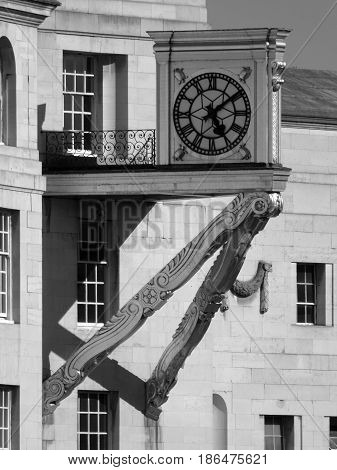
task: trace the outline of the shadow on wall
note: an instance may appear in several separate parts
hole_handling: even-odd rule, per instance
[[[213,449],[223,450],[227,450],[228,446],[228,433],[227,412],[227,408],[226,404],[224,400],[220,395],[215,393],[213,396]]]
[[[84,343],[78,336],[90,333],[90,329],[80,331],[77,324],[77,271],[80,217],[80,200],[75,198],[44,198],[43,249],[43,356],[44,380],[56,371],[57,367],[50,363],[51,354],[58,355],[64,362],[72,352]],[[105,222],[108,226],[108,263],[110,272],[107,276],[109,300],[104,315],[106,320],[115,314],[119,307],[119,251],[122,244],[141,222],[154,205],[152,201],[140,201],[134,200],[120,202],[109,200],[116,210],[105,210],[107,216]],[[119,365],[115,360],[107,359],[90,374],[90,378],[107,390],[119,392],[120,397],[137,410],[144,411],[145,405],[145,382]],[[129,217],[125,221],[125,214],[132,214],[132,224]],[[98,204],[106,206],[106,201],[99,200]]]

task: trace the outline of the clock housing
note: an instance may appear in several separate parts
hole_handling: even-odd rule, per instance
[[[280,163],[279,141],[280,115],[280,87],[274,87],[277,80],[280,84],[285,44],[285,40],[290,31],[285,29],[273,28],[260,28],[256,29],[149,32],[150,37],[155,41],[154,47],[157,64],[157,160],[159,165],[210,164],[271,164]]]

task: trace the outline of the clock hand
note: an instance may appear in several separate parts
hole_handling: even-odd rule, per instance
[[[217,117],[217,107],[213,109],[212,105],[211,104],[206,107],[208,111],[208,114],[204,117],[204,121],[205,120],[211,119],[213,124],[213,130],[215,134],[220,135],[225,135],[225,131],[226,129],[225,125],[221,124],[220,123],[219,119]]]
[[[214,108],[214,112],[216,113],[221,109],[227,105],[228,103],[232,101],[232,97],[229,98],[222,103],[218,105]]]

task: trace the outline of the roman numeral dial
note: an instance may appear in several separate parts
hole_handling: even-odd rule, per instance
[[[243,86],[231,76],[216,72],[207,72],[194,77],[182,87],[176,98],[173,110],[173,119],[176,132],[183,143],[194,152],[202,155],[211,156],[224,154],[234,149],[238,146],[248,132],[251,119],[251,107],[247,93]]]

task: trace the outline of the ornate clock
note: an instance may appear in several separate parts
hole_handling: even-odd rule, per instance
[[[182,141],[190,150],[201,155],[214,156],[226,153],[237,147],[244,138],[248,130],[251,118],[251,108],[249,99],[245,90],[241,84],[229,75],[216,72],[208,72],[196,76],[186,83],[179,92],[175,101],[173,111],[174,126],[178,135]]]

